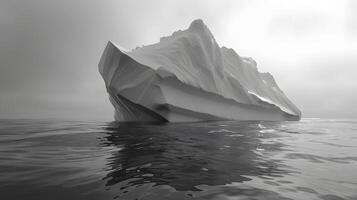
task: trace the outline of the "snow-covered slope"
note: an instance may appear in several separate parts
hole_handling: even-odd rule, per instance
[[[297,107],[287,98],[277,85],[271,74],[258,72],[256,63],[253,59],[239,56],[234,50],[223,47],[219,47],[212,34],[202,20],[194,20],[187,30],[174,32],[171,36],[161,38],[159,43],[154,44],[130,51],[126,51],[109,41],[99,64],[99,68],[107,87],[112,102],[116,110],[115,116],[116,120],[125,121],[190,121],[223,119],[246,120],[298,120],[301,114]]]

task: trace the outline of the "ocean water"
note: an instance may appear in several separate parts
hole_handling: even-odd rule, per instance
[[[252,199],[271,200],[288,199],[357,200],[357,120],[304,119],[298,122],[241,122],[227,121],[196,123],[156,124],[123,123],[107,122],[84,122],[49,120],[0,120],[0,200],[27,199],[40,200],[63,200],[140,199],[152,200],[165,199],[200,199],[245,200]]]

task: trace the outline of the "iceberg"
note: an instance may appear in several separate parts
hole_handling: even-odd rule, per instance
[[[300,110],[290,101],[279,87],[271,74],[258,72],[257,64],[252,58],[239,56],[233,49],[219,46],[209,29],[201,19],[193,21],[187,30],[180,30],[167,37],[162,37],[158,43],[134,49],[129,51],[109,41],[103,53],[99,63],[99,71],[104,80],[110,100],[115,110],[115,121],[169,122],[188,122],[214,120],[265,120],[270,121],[299,120],[301,116]]]

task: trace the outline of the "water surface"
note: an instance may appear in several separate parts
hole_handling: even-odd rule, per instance
[[[68,199],[144,199],[150,200],[165,199],[277,199],[295,199],[348,200],[357,199],[357,120],[338,120],[304,119],[299,122],[241,122],[227,121],[196,123],[162,124],[150,124],[103,122],[82,122],[51,120],[0,120],[0,199]]]

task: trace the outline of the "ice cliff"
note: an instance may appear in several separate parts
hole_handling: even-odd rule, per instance
[[[129,51],[123,49],[111,42],[108,43],[99,63],[99,70],[104,80],[111,101],[115,109],[115,121],[167,121],[171,122],[213,120],[268,120],[272,121],[289,120],[299,120],[302,112],[289,100],[278,86],[271,74],[267,73],[260,73],[257,68],[257,63],[251,58],[241,57],[232,49],[224,47],[219,47],[212,34],[202,20],[194,20],[187,30],[174,32],[171,36],[161,38],[159,43],[146,46]]]

